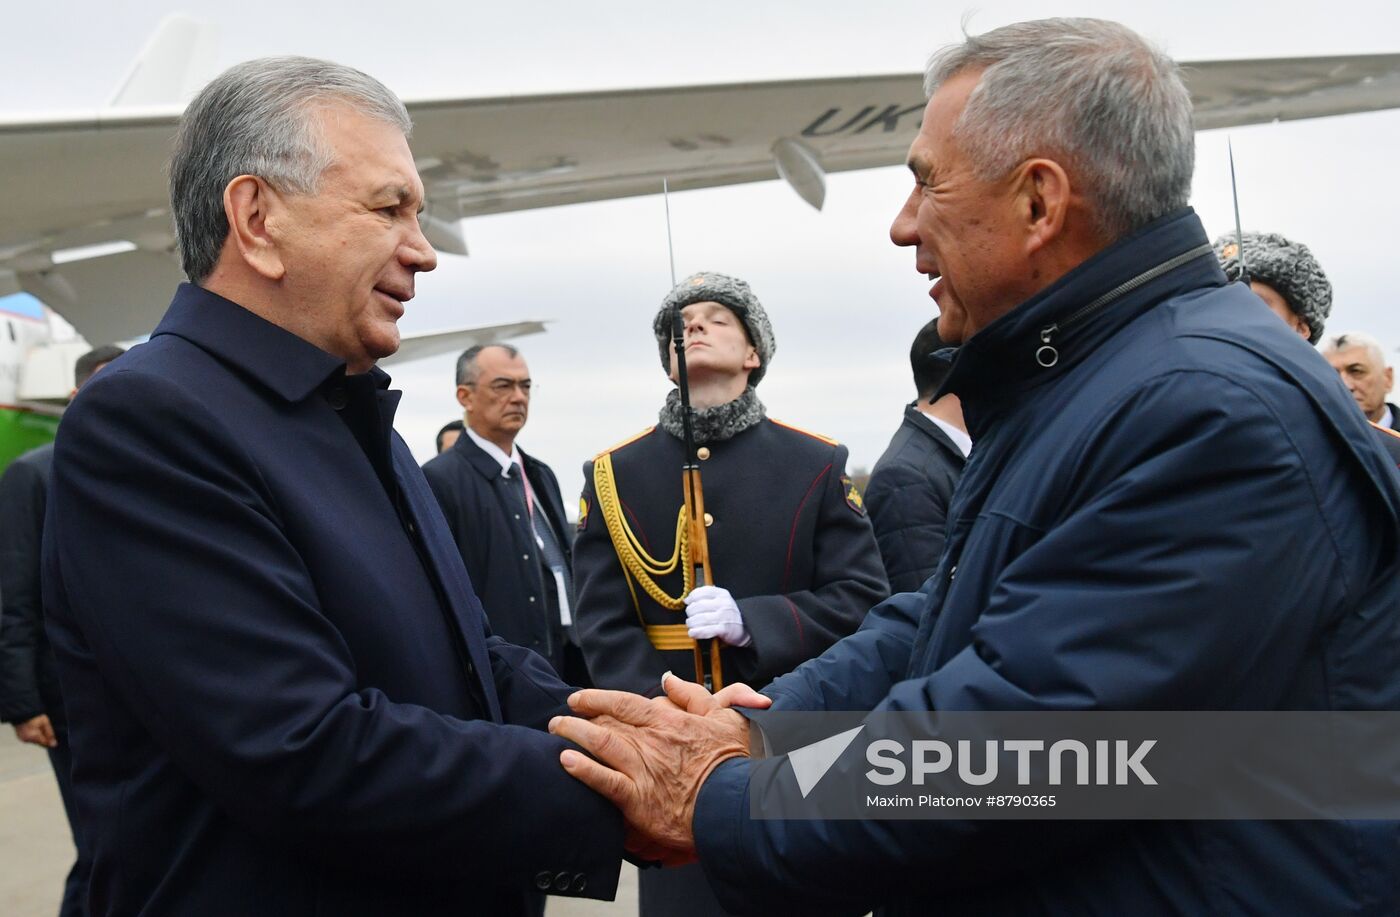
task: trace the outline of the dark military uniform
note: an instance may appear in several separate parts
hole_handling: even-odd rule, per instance
[[[729,439],[699,448],[705,508],[713,522],[707,528],[714,584],[731,591],[752,640],[746,647],[720,646],[724,683],[742,682],[758,688],[822,652],[858,627],[867,611],[889,594],[878,548],[861,498],[845,473],[847,450],[834,441],[765,419]],[[670,560],[676,546],[678,519],[683,502],[682,481],[683,444],[659,426],[605,452],[584,466],[585,481],[574,553],[578,631],[595,686],[655,695],[664,672],[695,678],[694,654],[685,626],[685,609],[666,609],[624,568],[611,537],[595,484],[595,467],[609,457],[617,508],[639,546],[656,561]],[[698,864],[674,869],[644,870],[638,879],[642,917],[710,917],[724,915]],[[682,596],[684,557],[672,573],[652,577],[667,597]]]
[[[888,595],[888,587],[873,533],[860,498],[845,473],[847,449],[833,441],[766,419],[726,440],[700,449],[705,508],[714,522],[707,528],[715,585],[728,589],[736,600],[753,641],[746,647],[722,647],[724,683],[741,681],[759,688],[856,630],[868,609]],[[595,460],[587,464],[574,559],[579,637],[596,686],[655,695],[663,672],[694,678],[693,652],[688,648],[656,650],[644,626],[669,625],[662,643],[684,637],[685,611],[663,608],[632,576],[625,575],[598,501],[594,478]],[[682,496],[683,444],[658,427],[609,450],[620,511],[640,545],[658,561],[672,557]],[[668,596],[679,597],[684,588],[679,568],[654,580]]]

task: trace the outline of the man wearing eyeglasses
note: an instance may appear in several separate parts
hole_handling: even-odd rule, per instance
[[[422,469],[440,504],[494,634],[543,655],[567,684],[589,685],[572,618],[573,598],[571,548],[557,477],[547,465],[517,449],[515,440],[528,419],[532,382],[527,364],[517,349],[505,343],[470,347],[457,359],[456,396],[464,410],[465,432],[452,447],[428,462]]]

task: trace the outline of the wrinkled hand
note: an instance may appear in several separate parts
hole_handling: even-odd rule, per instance
[[[662,680],[668,696],[649,700],[626,692],[583,690],[569,697],[569,704],[578,716],[553,718],[549,731],[577,744],[598,760],[571,749],[561,752],[561,762],[567,772],[616,804],[629,824],[627,847],[629,852],[672,866],[695,859],[692,825],[696,797],[706,777],[723,760],[748,754],[748,723],[742,716],[722,706],[708,693],[673,676]],[[738,684],[728,700],[754,693]]]
[[[662,675],[662,686],[666,699],[677,708],[693,714],[703,715],[712,711],[732,707],[741,707],[755,709],[765,709],[773,703],[771,698],[756,691],[743,683],[733,683],[712,694],[703,685],[680,678],[668,671]]]
[[[37,745],[47,748],[57,748],[58,742],[50,718],[43,713],[24,722],[19,723],[14,726],[17,737],[23,742]]]
[[[685,598],[688,632],[690,637],[696,640],[717,638],[727,644],[738,647],[748,646],[752,639],[744,623],[742,615],[735,601],[728,590],[711,585],[694,588]]]

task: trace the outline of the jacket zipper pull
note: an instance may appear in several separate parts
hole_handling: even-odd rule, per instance
[[[1052,323],[1041,330],[1040,335],[1042,346],[1037,349],[1035,356],[1037,363],[1044,368],[1051,368],[1057,364],[1059,355],[1057,349],[1051,345],[1052,335],[1058,331],[1058,325]]]

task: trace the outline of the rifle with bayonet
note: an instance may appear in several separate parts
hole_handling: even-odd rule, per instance
[[[671,336],[676,357],[677,377],[682,413],[684,458],[682,468],[684,524],[687,528],[686,546],[688,555],[680,560],[691,565],[694,587],[713,584],[705,517],[703,489],[693,430],[692,411],[690,404],[685,348],[684,321],[678,308],[672,318]],[[714,639],[696,640],[693,650],[697,681],[711,691],[716,691],[723,687],[722,669],[719,642]]]

